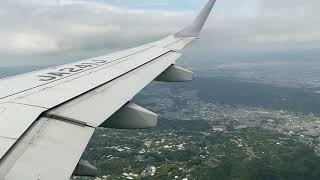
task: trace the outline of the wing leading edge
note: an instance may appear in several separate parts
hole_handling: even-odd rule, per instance
[[[175,34],[161,40],[128,50],[81,61],[74,63],[0,80],[0,179],[9,180],[28,179],[32,180],[37,179],[69,179],[72,174],[87,174],[83,171],[77,172],[85,167],[81,162],[80,158],[95,129],[100,126],[119,128],[124,127],[152,127],[155,123],[155,114],[133,104],[129,103],[133,97],[153,80],[168,81],[187,81],[192,79],[192,72],[174,65],[176,60],[182,55],[177,52],[197,38],[216,0],[209,0],[192,24]],[[134,122],[126,126],[127,116],[136,118]],[[152,118],[152,122],[148,124],[148,118]]]

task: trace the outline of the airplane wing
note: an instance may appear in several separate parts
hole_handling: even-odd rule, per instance
[[[96,176],[96,168],[80,158],[96,128],[100,127],[134,129],[155,127],[157,123],[157,115],[131,102],[132,98],[141,90],[153,80],[171,82],[187,81],[192,80],[192,72],[175,65],[176,60],[181,56],[180,50],[197,38],[216,0],[209,0],[193,23],[177,33],[161,40],[138,47],[107,55],[84,60],[74,63],[20,75],[0,80],[0,180],[47,180],[68,179],[73,175],[83,175]]]

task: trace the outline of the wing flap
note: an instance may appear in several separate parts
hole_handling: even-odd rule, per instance
[[[48,109],[19,104],[6,103],[0,105],[0,108],[3,109],[0,113],[0,142],[1,140],[0,146],[1,144],[0,151],[0,160],[12,146],[23,134],[41,113],[47,110]]]
[[[32,125],[32,127],[28,131],[10,151],[0,163],[0,176],[5,180],[31,179],[62,180],[69,180],[70,175],[71,176],[75,166],[80,159],[82,154],[94,131],[94,128],[57,120],[48,118],[42,118]]]
[[[16,139],[9,138],[5,137],[0,137],[0,158],[1,156],[0,160],[1,159],[16,141]]]

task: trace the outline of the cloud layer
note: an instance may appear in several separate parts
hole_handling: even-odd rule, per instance
[[[168,0],[156,0],[152,1],[140,0],[139,5],[133,5],[132,0],[122,0],[115,3],[108,0],[87,1],[83,0],[62,0],[58,1],[48,0],[5,0],[0,3],[0,21],[1,25],[0,32],[0,62],[2,66],[13,64],[31,64],[35,63],[46,64],[57,64],[71,61],[72,58],[82,58],[92,55],[97,55],[103,52],[109,52],[151,41],[177,31],[193,18],[195,11],[202,2],[191,0],[189,5],[198,5],[193,9],[187,8],[183,10],[183,0],[175,0],[173,4]],[[299,0],[248,0],[240,1],[232,0],[216,2],[215,14],[211,16],[200,44],[193,49],[203,56],[214,52],[218,53],[225,52],[244,53],[265,50],[280,50],[287,51],[295,49],[311,49],[318,48],[320,44],[320,13],[317,9],[320,5],[320,1],[314,0],[305,1]]]
[[[126,43],[130,44],[142,38],[150,39],[152,37],[162,35],[174,30],[175,27],[174,22],[168,23],[165,21],[174,17],[180,17],[173,13],[161,11],[146,11],[125,9],[103,3],[80,1],[63,1],[60,6],[49,1],[36,1],[34,0],[30,2],[12,1],[6,3],[2,3],[0,11],[2,15],[1,22],[5,24],[5,28],[1,28],[0,33],[1,38],[5,43],[1,43],[0,48],[0,53],[21,54],[32,54],[56,52],[74,50],[89,50],[98,48],[116,48],[122,44]]]

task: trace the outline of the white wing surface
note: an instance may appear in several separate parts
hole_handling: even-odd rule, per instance
[[[74,63],[20,75],[0,80],[0,180],[49,180],[68,179],[73,175],[95,175],[96,169],[85,161],[80,158],[96,127],[125,128],[147,128],[156,126],[157,115],[130,102],[133,97],[153,80],[164,81],[188,81],[192,79],[192,72],[174,65],[176,61],[181,55],[180,50],[197,38],[216,0],[210,0],[192,24],[181,31],[164,39],[138,47],[115,53],[85,60]]]

